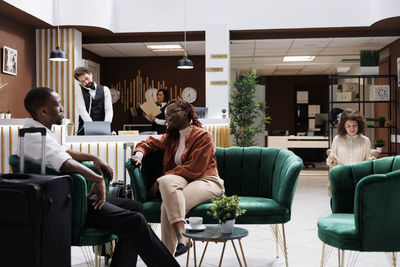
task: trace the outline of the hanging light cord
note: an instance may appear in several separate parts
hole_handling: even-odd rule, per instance
[[[59,25],[57,25],[57,47],[60,47],[59,36]]]
[[[61,50],[59,39],[60,41],[59,36],[59,1],[57,0],[56,2],[56,6],[57,10],[56,8],[57,22],[56,20],[57,24],[57,47],[60,47]]]
[[[186,46],[186,0],[182,0],[184,1],[184,56],[187,57]]]

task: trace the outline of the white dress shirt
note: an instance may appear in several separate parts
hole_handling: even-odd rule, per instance
[[[333,139],[331,149],[331,156],[334,156],[338,161],[333,161],[327,158],[327,166],[343,165],[347,165],[369,160],[370,156],[371,144],[369,138],[361,134],[354,136],[350,136],[346,134],[345,136],[338,135]]]
[[[83,121],[92,121],[92,119],[86,109],[85,103],[82,92],[79,87],[79,90],[75,90],[76,94],[76,108]],[[105,117],[104,121],[110,121],[111,123],[113,116],[113,111],[111,95],[109,88],[107,86],[103,86],[104,88],[104,99]],[[93,99],[95,98],[97,87],[97,85],[94,81],[94,90],[89,89],[91,88],[83,87],[84,89],[89,91],[92,100]]]
[[[45,164],[48,165],[55,170],[59,172],[61,167],[65,161],[72,158],[67,152],[68,148],[60,145],[57,140],[54,133],[47,128],[39,122],[32,119],[27,119],[24,124],[22,128],[35,127],[45,127],[47,132],[46,137],[45,146],[46,160]],[[42,146],[41,148],[42,140],[40,133],[26,133],[24,140],[24,155],[25,159],[30,161],[36,164],[41,164],[42,160],[42,154],[41,156]],[[19,141],[15,152],[15,154],[19,155]]]

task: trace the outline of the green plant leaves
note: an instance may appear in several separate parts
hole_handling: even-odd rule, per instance
[[[257,81],[256,82],[257,77],[255,74],[245,73],[239,79],[235,81],[234,85],[235,89],[231,95],[231,100],[229,104],[229,111],[231,120],[230,123],[231,133],[234,137],[235,143],[237,146],[244,147],[255,145],[254,140],[255,133],[256,134],[264,131],[264,125],[271,122],[271,116],[265,113],[267,107],[264,101],[260,102],[255,101]],[[261,118],[260,124],[254,125],[256,118]]]
[[[216,197],[211,200],[214,205],[211,205],[207,214],[213,217],[219,221],[219,223],[224,223],[229,220],[234,219],[243,214],[247,211],[246,210],[241,208],[239,204],[240,197],[236,195],[229,197],[228,198],[225,194],[221,194],[223,195],[219,197]]]

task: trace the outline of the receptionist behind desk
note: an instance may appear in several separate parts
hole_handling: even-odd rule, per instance
[[[110,91],[108,87],[96,84],[93,79],[93,74],[87,69],[83,67],[79,67],[75,69],[74,77],[79,83],[81,88],[76,91],[76,107],[78,111],[79,115],[79,124],[78,129],[76,135],[84,135],[84,122],[99,121],[107,121],[111,122],[113,117],[113,112],[111,96]]]
[[[169,100],[169,94],[167,90],[163,89],[159,89],[157,92],[157,100],[156,105],[160,108],[161,112],[159,115],[155,116],[148,114],[144,115],[146,119],[152,122],[152,129],[158,133],[156,134],[162,134],[166,133],[166,127],[165,112],[166,106]]]

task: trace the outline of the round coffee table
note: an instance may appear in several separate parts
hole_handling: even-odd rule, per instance
[[[221,233],[221,226],[207,226],[205,230],[201,231],[190,231],[185,229],[182,234],[186,237],[188,237],[190,241],[193,241],[194,259],[194,266],[197,267],[196,260],[196,241],[206,242],[206,244],[202,254],[199,266],[200,267],[203,261],[206,250],[209,242],[224,243],[219,263],[219,266],[221,266],[227,241],[231,241],[237,258],[240,266],[243,266],[241,261],[234,242],[235,239],[238,240],[243,260],[244,266],[248,267],[246,261],[241,243],[241,238],[248,236],[248,232],[245,228],[235,227],[233,228],[233,232],[228,234],[224,233]],[[187,258],[186,267],[189,267],[189,263],[190,247],[187,253]]]

